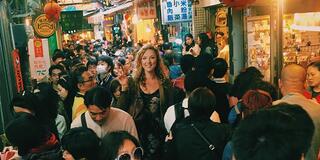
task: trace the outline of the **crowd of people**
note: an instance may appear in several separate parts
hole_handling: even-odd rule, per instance
[[[204,33],[200,33],[196,43],[191,34],[186,34],[181,58],[169,47],[152,45],[122,46],[113,49],[110,44],[90,41],[77,44],[65,44],[63,50],[56,50],[52,57],[52,65],[49,70],[48,79],[37,83],[31,91],[24,91],[13,98],[11,106],[14,119],[7,124],[5,131],[6,143],[2,140],[4,149],[1,159],[45,160],[76,160],[80,159],[91,160],[228,160],[236,159],[241,160],[302,160],[300,159],[317,160],[320,149],[320,62],[313,62],[306,68],[293,63],[283,68],[278,86],[280,91],[272,84],[263,80],[263,76],[257,68],[253,67],[244,68],[231,84],[226,78],[229,66],[229,59],[224,57],[226,48],[220,54],[216,44]]]

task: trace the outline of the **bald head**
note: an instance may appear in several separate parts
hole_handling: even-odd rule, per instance
[[[281,73],[280,84],[279,84],[282,94],[285,94],[282,92],[300,92],[304,89],[304,85],[306,78],[306,71],[302,66],[295,64],[289,64],[283,68]],[[283,90],[285,91],[282,91]]]

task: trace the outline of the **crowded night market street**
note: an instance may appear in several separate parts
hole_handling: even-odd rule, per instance
[[[0,0],[0,160],[320,160],[320,0]]]

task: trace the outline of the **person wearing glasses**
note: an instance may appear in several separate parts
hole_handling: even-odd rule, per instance
[[[99,159],[104,160],[142,160],[143,158],[143,150],[140,145],[137,139],[126,131],[115,131],[117,132],[112,132],[106,135],[102,140],[102,141],[99,154]]]
[[[72,120],[73,120],[78,116],[85,112],[86,111],[86,107],[84,104],[84,96],[86,92],[97,85],[95,77],[89,72],[85,66],[78,66],[80,67],[76,68],[74,72],[73,71],[72,79],[74,86],[74,87],[77,91],[77,93],[74,99],[73,105],[72,108]]]
[[[63,74],[65,74],[65,72],[63,66],[59,65],[52,65],[51,67],[50,65],[49,72],[49,79],[51,83],[53,88],[56,89],[57,89],[58,83],[58,81]]]
[[[115,131],[126,131],[138,138],[136,127],[132,117],[127,113],[120,109],[111,107],[111,103],[112,99],[111,93],[105,88],[101,86],[98,86],[91,89],[85,94],[84,99],[84,103],[87,107],[87,111],[77,117],[71,124],[71,128],[80,127],[86,127],[92,129],[97,135],[100,138],[104,137],[107,133]]]

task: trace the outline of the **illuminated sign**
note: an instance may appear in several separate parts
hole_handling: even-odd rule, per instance
[[[156,2],[152,0],[138,0],[138,5],[137,10],[139,19],[152,19],[156,18]]]
[[[36,34],[42,37],[49,37],[55,33],[56,27],[56,23],[48,20],[49,19],[47,19],[45,14],[41,14],[41,15],[37,17],[33,23],[33,27],[35,31]]]
[[[192,21],[192,2],[187,0],[162,0],[161,5],[162,16],[162,20],[163,24],[176,22],[191,21]]]

